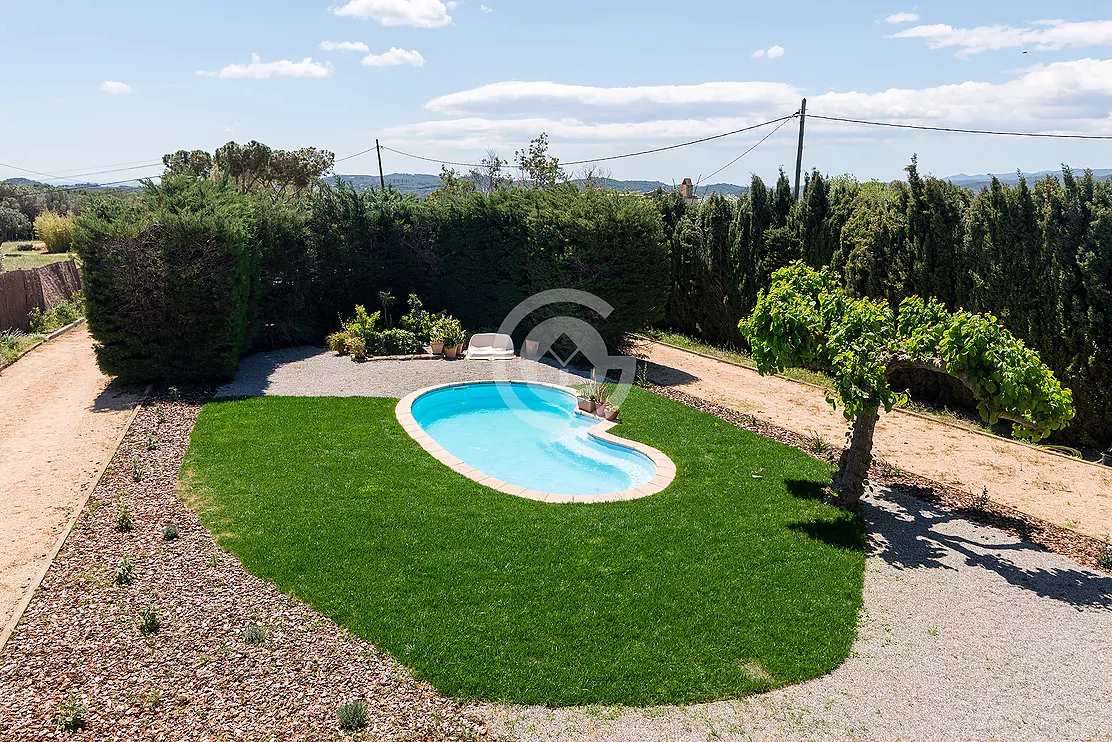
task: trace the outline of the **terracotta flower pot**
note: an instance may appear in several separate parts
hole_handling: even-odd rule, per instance
[[[618,416],[619,410],[608,406],[605,408],[605,412],[604,416],[606,420],[611,421],[616,421]]]
[[[464,357],[464,345],[461,343],[455,347],[456,357]]]
[[[444,342],[430,342],[430,350],[432,354],[437,355],[441,354],[444,349]]]
[[[443,348],[445,357],[449,359],[455,359],[457,354],[457,346],[450,347]]]
[[[592,414],[595,410],[595,405],[594,401],[589,399],[579,398],[578,403],[579,409]]]

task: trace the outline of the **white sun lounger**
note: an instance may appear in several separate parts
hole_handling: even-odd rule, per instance
[[[472,360],[497,360],[512,359],[514,355],[514,347],[512,339],[509,335],[497,333],[479,333],[471,337],[466,353],[466,358]]]

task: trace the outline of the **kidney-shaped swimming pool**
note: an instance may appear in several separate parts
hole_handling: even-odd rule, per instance
[[[657,465],[648,455],[623,444],[600,439],[587,431],[601,422],[598,418],[576,413],[576,396],[566,389],[524,382],[478,382],[436,388],[418,395],[410,404],[412,419],[435,443],[468,466],[500,481],[534,491],[570,495],[597,495],[628,491],[647,484],[657,475]]]

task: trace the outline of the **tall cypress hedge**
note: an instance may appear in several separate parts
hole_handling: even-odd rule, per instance
[[[848,177],[829,179],[810,173],[801,197],[783,216],[782,187],[768,188],[755,176],[748,194],[732,205],[738,217],[731,233],[732,271],[713,269],[707,249],[725,234],[714,218],[724,207],[710,198],[675,219],[671,235],[673,278],[664,325],[719,343],[739,343],[727,325],[750,312],[758,291],[768,286],[771,271],[800,257],[813,267],[832,270],[851,294],[886,300],[894,307],[911,294],[939,298],[949,309],[993,313],[1015,335],[1035,349],[1064,385],[1074,390],[1076,420],[1058,439],[1106,447],[1112,439],[1112,243],[1112,182],[1098,181],[1087,173],[1078,178],[1067,167],[1060,176],[1009,187],[995,180],[978,194],[938,179],[921,177],[913,160],[906,181],[859,183]],[[715,287],[712,269],[731,284],[724,292]],[[722,295],[737,289],[737,303],[722,302]]]

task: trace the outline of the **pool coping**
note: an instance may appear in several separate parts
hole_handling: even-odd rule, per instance
[[[503,493],[546,503],[600,503],[632,500],[656,494],[669,486],[676,476],[677,468],[673,461],[661,451],[645,444],[612,435],[606,431],[618,423],[600,419],[598,423],[587,430],[587,434],[601,441],[634,450],[650,458],[656,467],[656,474],[646,483],[637,487],[613,493],[574,495],[538,491],[511,484],[486,474],[466,464],[438,444],[416,421],[412,414],[412,404],[418,398],[430,392],[446,388],[479,384],[515,383],[552,388],[579,397],[573,388],[557,384],[525,380],[480,380],[443,383],[417,390],[401,398],[395,408],[395,415],[402,427],[425,451],[452,470],[478,483]],[[596,417],[577,408],[575,414]]]

